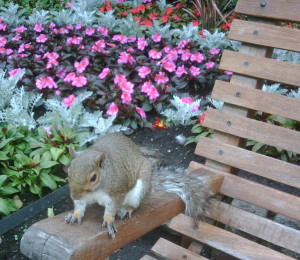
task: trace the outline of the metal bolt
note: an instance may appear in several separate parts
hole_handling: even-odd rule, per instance
[[[253,35],[258,35],[258,31],[253,31]]]
[[[235,96],[237,97],[241,97],[241,93],[240,92],[236,92]]]
[[[219,150],[218,153],[219,155],[223,155],[224,153],[224,151],[223,150]]]
[[[244,62],[244,67],[248,67],[250,65],[249,62]]]
[[[265,1],[261,1],[260,4],[261,7],[265,7],[267,3]]]
[[[227,121],[227,125],[230,126],[232,125],[232,122],[231,121]]]
[[[187,259],[187,255],[183,255],[182,257],[183,259]]]

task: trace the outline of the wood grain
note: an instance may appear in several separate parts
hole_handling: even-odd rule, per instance
[[[235,12],[247,15],[252,16],[263,18],[273,19],[287,21],[296,22],[300,22],[300,0],[263,0],[266,4],[265,7],[261,7],[260,3],[263,1],[259,0],[239,0],[235,9]]]
[[[224,112],[214,109],[209,109],[206,114],[205,120],[203,124],[204,126],[237,136],[251,140],[254,140],[262,143],[281,148],[285,150],[290,151],[297,153],[300,153],[300,132],[296,131],[286,128],[243,117]]]
[[[300,188],[300,166],[299,166],[259,154],[234,146],[223,143],[216,140],[203,137],[201,137],[198,142],[195,153],[209,159],[215,160],[220,162],[264,177],[270,179],[295,187]]]
[[[223,81],[217,80],[215,83],[214,88],[212,94],[213,99],[221,100],[228,103],[258,111],[264,112],[276,115],[295,120],[300,121],[300,99],[293,98],[281,95],[254,89],[247,88],[236,85]]]
[[[99,206],[95,205],[89,208],[85,215],[81,225],[76,224],[72,225],[68,225],[64,222],[64,218],[67,213],[61,214],[49,219],[46,219],[36,223],[27,230],[23,236],[21,242],[21,252],[30,258],[49,260],[51,259],[62,260],[72,259],[81,260],[103,259],[118,249],[155,228],[184,210],[184,204],[178,196],[168,193],[157,193],[147,199],[147,200],[133,215],[131,219],[120,220],[116,221],[116,227],[118,231],[115,239],[109,238],[107,230],[101,227],[103,212]]]
[[[290,260],[294,258],[292,258],[275,251],[256,243],[246,239],[237,235],[214,226],[200,221],[199,228],[195,230],[190,227],[191,219],[183,214],[181,214],[176,217],[172,219],[170,226],[174,230],[192,238],[198,241],[202,242],[219,250],[226,253],[243,260],[264,260],[268,259],[277,260]]]
[[[270,242],[276,245],[286,248],[295,252],[300,253],[300,231],[275,222],[257,215],[238,208],[232,206],[220,201],[216,201],[211,209],[205,215],[224,224],[225,224],[242,231]]]
[[[282,83],[294,86],[300,87],[300,79],[299,77],[300,65],[261,57],[246,54],[227,50],[224,50],[222,56],[221,62],[219,68],[222,70],[226,70],[231,71],[235,73],[256,78],[270,80],[274,82]]]
[[[184,259],[193,260],[207,260],[207,258],[201,256],[189,250],[175,244],[165,239],[161,238],[157,241],[157,242],[151,249],[152,253],[153,253],[161,258],[165,260],[180,260]]]
[[[157,259],[151,256],[147,255],[143,256],[140,260],[157,260]]]
[[[300,29],[295,29],[267,24],[236,19],[232,23],[228,36],[229,39],[250,43],[259,45],[288,50],[299,52],[300,50]]]

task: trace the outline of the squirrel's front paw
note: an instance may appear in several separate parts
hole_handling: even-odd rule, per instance
[[[80,214],[76,214],[76,213],[75,211],[73,215],[73,213],[69,213],[65,218],[65,222],[69,224],[72,224],[76,222],[79,224],[81,224],[81,222],[82,216]]]
[[[104,220],[102,225],[103,227],[107,227],[109,235],[114,239],[115,238],[115,234],[117,231],[117,230],[114,224],[114,216],[112,215],[104,215]]]

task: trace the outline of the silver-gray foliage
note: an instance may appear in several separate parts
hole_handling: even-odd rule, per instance
[[[297,64],[300,64],[300,53],[298,52],[289,51],[280,49],[275,49],[273,53],[273,57],[274,59],[278,59],[282,61],[285,61]]]
[[[38,23],[45,24],[50,23],[50,19],[51,19],[49,11],[42,10],[40,11],[36,10],[28,17],[27,22],[29,24],[34,24]]]
[[[8,7],[0,7],[0,17],[7,23],[13,26],[17,26],[26,22],[24,15],[25,10],[20,10],[18,4],[13,4],[12,2],[10,3],[9,3]]]

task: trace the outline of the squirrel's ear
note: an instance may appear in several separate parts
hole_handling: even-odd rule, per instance
[[[97,166],[101,167],[102,163],[106,157],[106,155],[102,153],[96,160],[95,163]]]
[[[77,157],[78,153],[74,150],[72,146],[70,146],[69,149],[69,153],[73,159],[74,158]]]

